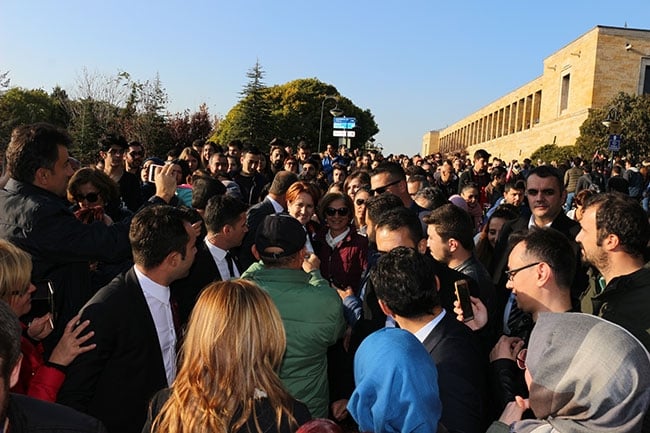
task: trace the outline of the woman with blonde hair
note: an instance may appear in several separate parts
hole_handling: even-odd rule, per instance
[[[172,433],[219,432],[292,432],[312,417],[305,405],[292,398],[283,386],[277,374],[286,348],[286,336],[280,315],[269,295],[252,282],[238,279],[212,283],[204,289],[192,312],[182,349],[179,373],[171,388],[159,392],[153,399],[144,431]]]
[[[53,320],[52,313],[48,313],[43,316],[33,318],[28,325],[21,320],[23,335],[21,339],[21,351],[23,358],[20,369],[18,382],[11,388],[12,392],[22,394],[45,401],[55,402],[60,388],[65,378],[66,367],[80,354],[96,348],[95,344],[82,345],[95,334],[91,331],[80,337],[80,335],[91,322],[85,321],[77,326],[80,316],[73,317],[65,327],[62,337],[54,348],[47,362],[43,357],[44,350],[41,341],[53,332]],[[0,239],[0,302],[4,301],[19,318],[24,318],[32,309],[32,296],[37,288],[31,283],[32,261],[28,254],[8,241]]]

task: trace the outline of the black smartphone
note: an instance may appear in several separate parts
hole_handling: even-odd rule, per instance
[[[45,280],[46,281],[33,282],[37,290],[32,294],[31,309],[29,313],[30,316],[35,318],[44,316],[49,313],[52,315],[52,319],[54,320],[54,293],[51,281]]]
[[[455,287],[455,293],[456,297],[460,304],[463,314],[464,322],[466,322],[474,319],[468,284],[466,280],[462,279],[464,280],[459,280],[454,283]]]

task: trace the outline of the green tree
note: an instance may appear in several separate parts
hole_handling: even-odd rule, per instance
[[[71,101],[69,107],[71,118],[68,130],[74,139],[73,144],[70,150],[72,155],[80,160],[85,164],[96,163],[99,157],[99,149],[97,143],[102,134],[112,131],[118,130],[117,125],[120,108],[105,101],[98,101],[91,98],[86,98]]]
[[[554,160],[559,162],[571,159],[577,155],[577,151],[575,146],[558,146],[555,144],[547,144],[536,150],[530,157],[532,161],[536,161],[541,160],[549,163]]]
[[[340,95],[338,91],[334,86],[322,82],[315,78],[299,79],[281,85],[277,85],[267,88],[265,97],[271,108],[270,117],[275,128],[269,128],[262,143],[264,148],[273,137],[279,137],[291,143],[295,143],[299,137],[304,137],[315,152],[317,148],[322,103],[326,96],[336,96],[338,101],[329,100],[325,102],[324,110],[322,144],[332,142],[333,118],[328,112],[336,104],[341,108],[346,116],[356,118],[355,138],[351,140],[353,148],[360,147],[371,137],[379,131],[378,127],[370,110],[364,110],[358,107],[349,99]],[[245,116],[245,112],[240,101],[226,116],[220,123],[217,133],[213,136],[214,140],[220,143],[226,143],[232,139],[242,137],[236,125],[244,122],[240,119]]]
[[[650,98],[646,95],[635,96],[620,92],[605,108],[591,110],[587,119],[580,128],[580,135],[576,141],[576,153],[590,158],[597,151],[607,154],[609,135],[615,132],[622,134],[622,140],[620,153],[632,155],[637,157],[650,155]],[[618,112],[620,124],[616,132],[615,125],[608,128],[602,123],[610,113]]]
[[[9,142],[12,130],[17,126],[24,124],[39,122],[46,122],[63,127],[67,127],[67,117],[64,110],[59,102],[42,89],[27,90],[18,87],[14,87],[0,95],[0,145],[4,150]]]
[[[240,108],[242,114],[231,126],[236,132],[239,138],[259,146],[268,142],[274,135],[271,118],[271,108],[266,94],[268,90],[263,81],[265,73],[258,60],[255,65],[248,71],[246,75],[249,80],[240,94],[241,98],[239,102]]]
[[[118,119],[120,132],[130,141],[136,140],[144,144],[149,154],[162,155],[173,145],[169,134],[165,109],[168,102],[168,96],[157,73],[155,79],[142,82],[136,81],[131,81],[129,77],[131,91],[125,106],[121,111]]]
[[[356,118],[355,138],[351,140],[352,148],[360,148],[373,136],[378,133],[379,129],[370,110],[357,107],[351,100],[339,94],[338,90],[333,86],[322,82],[315,78],[296,80],[269,88],[269,97],[274,108],[273,116],[281,131],[278,135],[285,139],[295,142],[298,137],[305,137],[311,146],[313,151],[317,150],[318,137],[319,133],[321,108],[324,112],[322,130],[322,147],[336,140],[333,136],[333,118],[328,111],[336,106],[342,110],[345,116]],[[327,96],[335,96],[338,101],[328,100],[323,102]]]

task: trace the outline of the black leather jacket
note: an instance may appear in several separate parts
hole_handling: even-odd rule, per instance
[[[55,329],[62,329],[70,318],[74,316],[91,297],[89,266],[89,261],[99,261],[111,263],[119,262],[130,257],[131,253],[128,237],[128,221],[119,222],[107,227],[103,222],[84,224],[75,218],[65,200],[48,191],[30,184],[10,179],[5,188],[0,191],[0,238],[10,241],[30,254],[33,262],[32,281],[51,280],[53,284],[55,307],[58,317],[55,324]]]

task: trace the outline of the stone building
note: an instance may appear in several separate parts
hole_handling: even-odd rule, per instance
[[[422,155],[438,152],[465,151],[471,155],[476,149],[485,148],[493,155],[508,160],[515,158],[522,159],[529,156],[540,147],[547,144],[573,145],[579,134],[579,128],[588,116],[590,109],[603,107],[620,92],[632,94],[650,94],[650,30],[597,26],[544,59],[542,75],[444,129],[428,132],[423,136]]]

